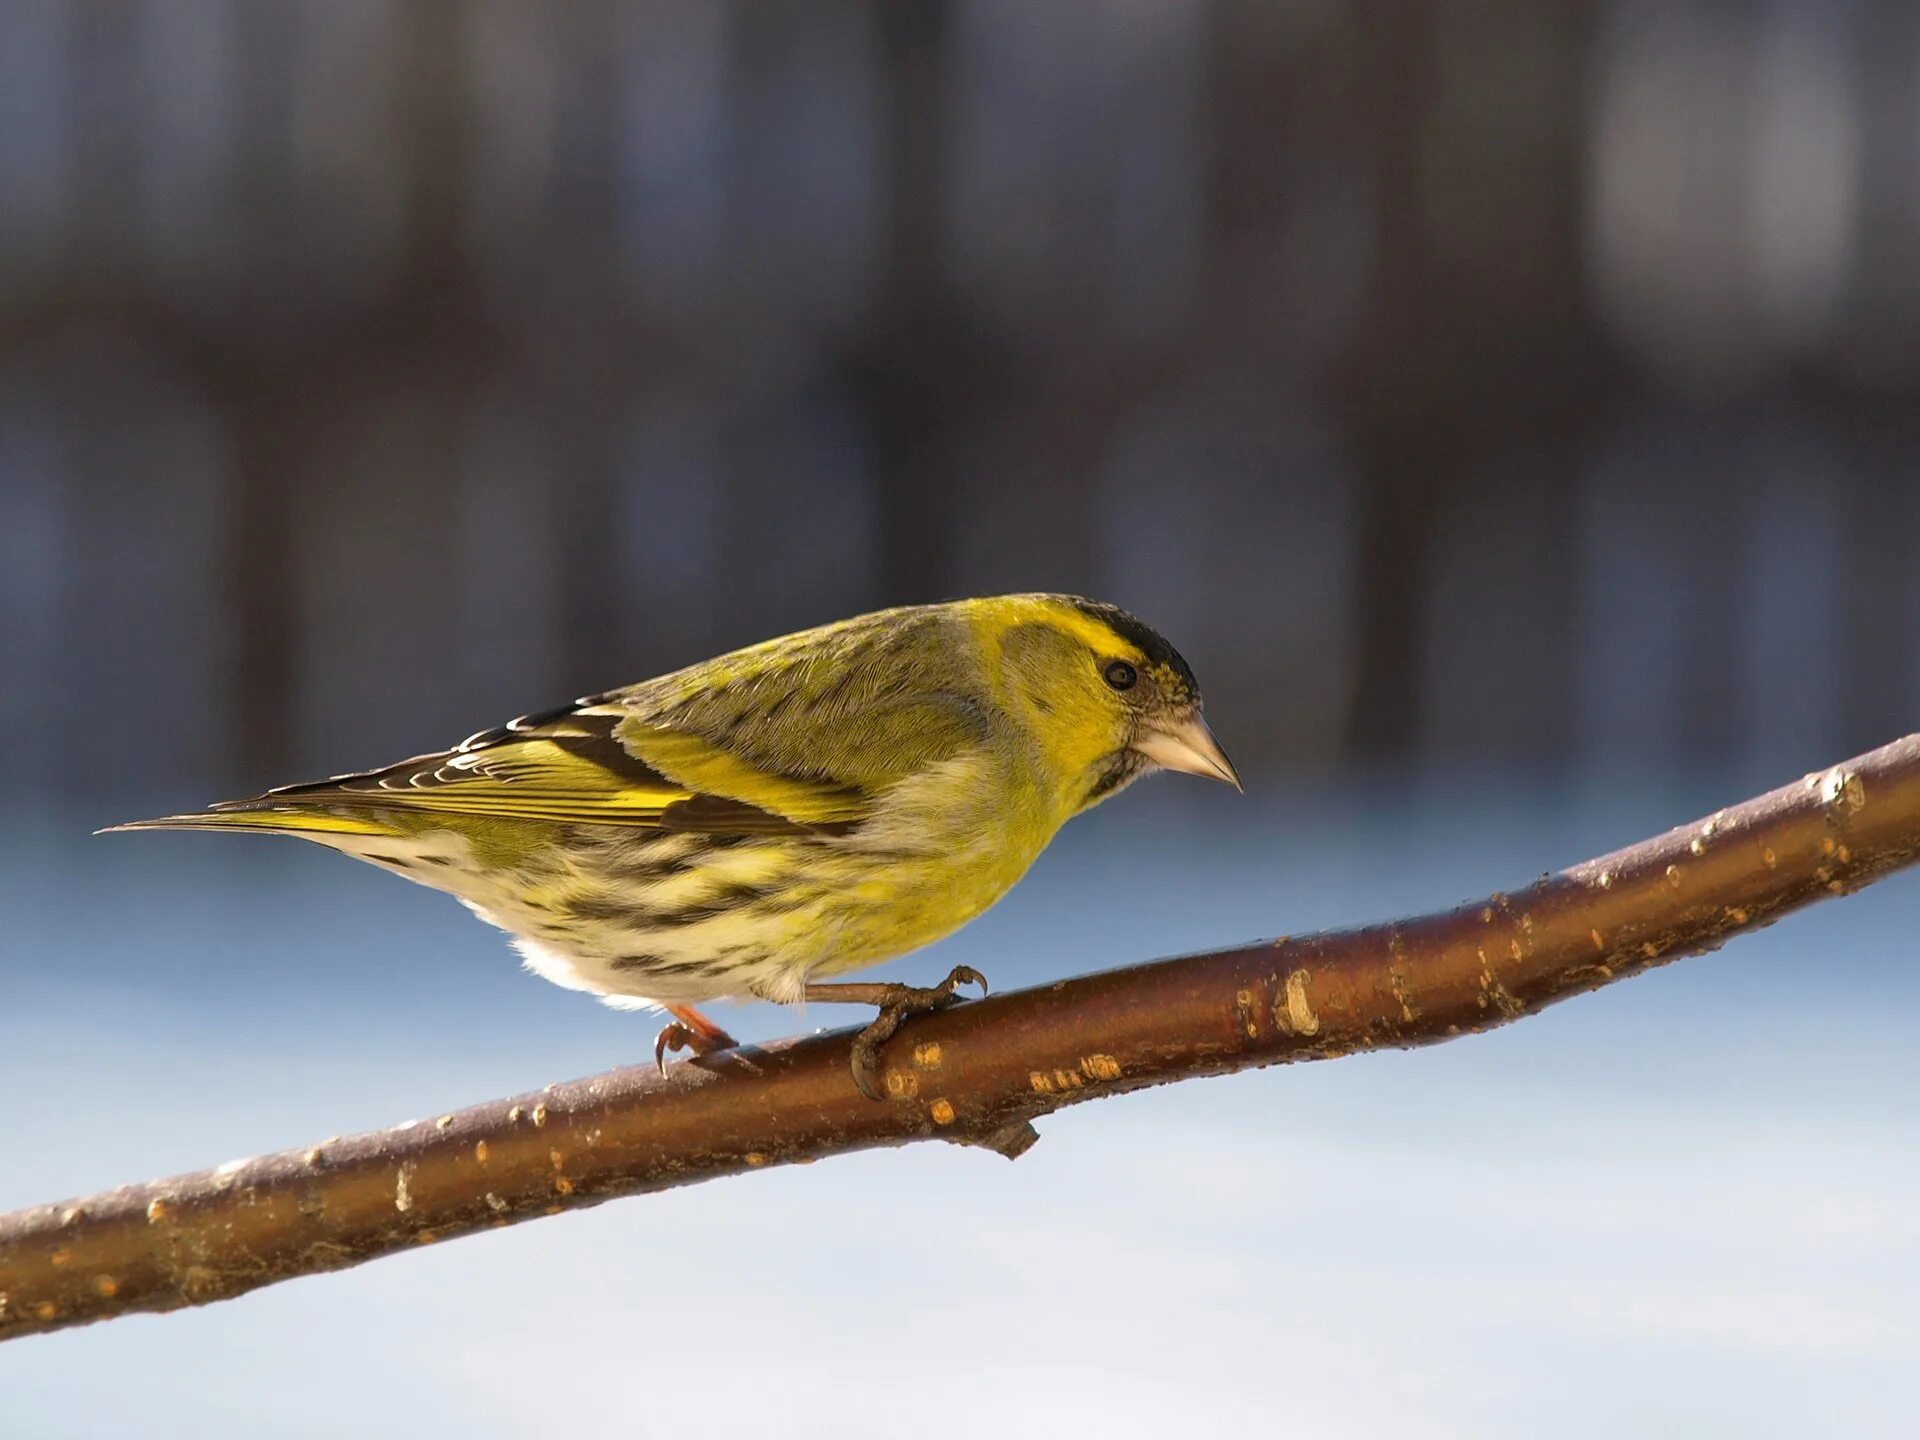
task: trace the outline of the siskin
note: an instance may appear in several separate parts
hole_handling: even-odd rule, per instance
[[[956,984],[985,982],[965,966],[934,987],[820,982],[930,944],[980,914],[1019,880],[1064,822],[1159,767],[1240,784],[1204,720],[1193,671],[1165,639],[1122,609],[1076,597],[1033,593],[886,610],[787,636],[477,734],[453,749],[211,808],[112,828],[234,829],[302,837],[451,893],[483,918],[513,934],[530,970],[621,1007],[663,1007],[673,1018],[656,1043],[656,1060],[684,1048],[703,1054],[735,1043],[693,1004],[720,998],[874,1003],[882,1013],[854,1044],[854,1079],[874,1097],[878,1047],[908,1014],[952,1002]]]

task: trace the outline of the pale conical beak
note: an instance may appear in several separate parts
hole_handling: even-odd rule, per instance
[[[1132,748],[1166,769],[1222,781],[1244,792],[1240,779],[1199,711],[1194,709],[1181,719],[1142,729],[1132,742]]]

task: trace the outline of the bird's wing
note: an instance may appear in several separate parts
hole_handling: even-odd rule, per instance
[[[388,808],[485,819],[611,824],[653,829],[726,833],[787,833],[838,828],[862,818],[861,796],[834,794],[834,787],[769,778],[751,787],[769,803],[753,804],[678,783],[630,751],[614,733],[629,717],[625,708],[590,697],[560,710],[524,717],[471,738],[454,748],[376,770],[272,790],[258,800],[234,803],[233,808],[250,810],[279,805]]]
[[[908,610],[858,619],[751,648],[624,690],[608,692],[477,735],[454,749],[363,774],[273,791],[260,802],[389,807],[491,818],[598,823],[717,833],[789,833],[845,830],[869,818],[895,784],[930,765],[986,743],[989,726],[964,654],[931,611]]]
[[[687,789],[761,807],[805,823],[858,823],[896,784],[942,761],[988,745],[992,729],[972,653],[936,606],[869,615],[751,648],[602,697],[629,712],[615,734],[628,753]]]

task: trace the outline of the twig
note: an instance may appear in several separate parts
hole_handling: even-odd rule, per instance
[[[1920,854],[1920,735],[1630,848],[1448,913],[1111,971],[962,1005],[910,1021],[884,1049],[887,1101],[865,1100],[848,1073],[850,1029],[677,1065],[664,1081],[648,1067],[627,1068],[424,1121],[0,1217],[0,1339],[131,1313],[201,1304],[407,1248],[611,1199],[866,1148],[941,1138],[1017,1156],[1037,1139],[1031,1120],[1066,1105],[1169,1081],[1388,1046],[1415,1046],[1483,1030],[1766,924],[1791,909],[1864,885]]]

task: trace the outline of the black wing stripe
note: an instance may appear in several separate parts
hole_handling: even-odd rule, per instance
[[[273,788],[266,796],[377,805],[382,792],[422,790],[470,779],[474,770],[488,770],[483,752],[525,738],[544,727],[571,721],[568,732],[544,737],[547,742],[604,770],[626,785],[666,787],[675,783],[630,753],[618,740],[615,729],[627,717],[622,710],[599,714],[582,712],[606,704],[613,691],[521,717],[468,738],[451,750],[426,754],[391,765]],[[665,830],[718,835],[840,835],[855,827],[855,821],[805,825],[744,802],[703,793],[664,806],[658,824]],[[232,802],[234,808],[250,808],[257,801]]]

